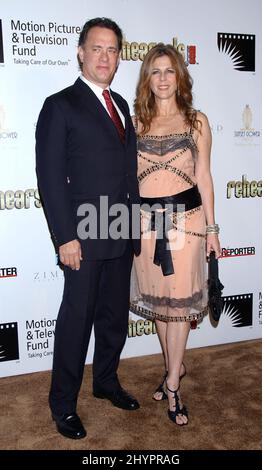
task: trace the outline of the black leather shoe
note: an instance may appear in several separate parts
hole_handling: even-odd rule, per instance
[[[111,392],[107,392],[102,390],[97,389],[93,391],[93,395],[97,398],[103,399],[107,399],[111,401],[113,405],[119,408],[127,410],[135,410],[139,408],[140,406],[137,400],[131,395],[123,389],[121,388],[120,388],[115,391]]]
[[[66,413],[64,414],[59,416],[59,415],[52,414],[52,418],[56,423],[57,429],[60,434],[68,438],[75,439],[80,439],[85,437],[86,435],[86,431],[79,417],[76,413]]]

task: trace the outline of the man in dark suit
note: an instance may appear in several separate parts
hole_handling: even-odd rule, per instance
[[[78,439],[86,436],[86,431],[76,411],[77,400],[82,380],[87,350],[93,324],[95,336],[95,347],[93,365],[93,392],[95,397],[109,399],[115,406],[128,410],[137,410],[140,404],[120,386],[117,373],[120,356],[126,339],[128,322],[130,278],[133,253],[138,254],[140,249],[139,233],[131,239],[129,226],[127,236],[116,237],[112,229],[112,223],[117,225],[117,208],[124,207],[128,214],[124,222],[125,234],[131,218],[131,208],[139,205],[136,153],[136,138],[126,101],[118,94],[111,91],[109,87],[119,64],[122,41],[122,32],[116,23],[106,18],[95,18],[85,24],[79,38],[78,59],[82,73],[73,85],[47,98],[39,115],[36,133],[36,163],[39,188],[53,239],[58,248],[60,261],[64,264],[65,283],[63,297],[56,324],[52,380],[49,400],[53,418],[60,433],[69,438]],[[105,230],[105,219],[108,219],[109,230]]]

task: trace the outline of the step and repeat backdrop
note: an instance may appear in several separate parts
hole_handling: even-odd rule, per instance
[[[216,218],[221,228],[221,240],[223,255],[220,261],[220,277],[224,287],[224,308],[219,324],[213,325],[208,316],[190,333],[188,348],[262,338],[262,283],[260,275],[262,243],[261,237],[262,155],[262,93],[261,82],[262,78],[261,29],[262,5],[260,0],[221,0],[217,2],[206,0],[181,2],[177,0],[110,0],[62,0],[39,2],[31,0],[0,1],[0,375],[5,376],[50,369],[52,364],[52,355],[55,323],[63,289],[63,274],[58,265],[39,197],[35,172],[35,125],[44,100],[49,95],[72,84],[79,74],[76,56],[78,35],[86,20],[98,16],[107,16],[115,20],[123,29],[125,37],[121,63],[111,88],[126,97],[132,112],[138,73],[145,54],[156,42],[170,43],[183,54],[194,81],[194,106],[208,115],[213,134],[212,167],[215,189]],[[126,345],[122,357],[136,356],[160,352],[154,323],[130,314]],[[92,362],[94,341],[92,336],[86,363]]]

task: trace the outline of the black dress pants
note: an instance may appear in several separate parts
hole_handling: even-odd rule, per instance
[[[75,271],[65,266],[65,281],[63,297],[56,324],[52,378],[49,400],[52,412],[57,415],[76,412],[78,394],[81,386],[88,345],[93,325],[95,336],[95,346],[93,364],[93,386],[109,392],[116,390],[119,386],[117,371],[121,352],[126,341],[128,322],[130,282],[130,276],[133,258],[132,243],[128,240],[124,254],[120,257],[115,259],[89,261],[83,260],[79,271]]]

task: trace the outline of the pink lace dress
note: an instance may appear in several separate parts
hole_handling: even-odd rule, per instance
[[[165,321],[190,321],[199,320],[207,311],[206,239],[205,235],[206,223],[200,195],[197,189],[195,175],[195,163],[198,156],[197,148],[191,131],[180,134],[173,134],[165,136],[138,136],[138,177],[142,202],[141,214],[142,242],[141,254],[134,259],[131,284],[131,311],[147,318]],[[162,233],[166,235],[161,238],[157,220],[160,213],[163,220],[166,211],[165,225]],[[165,201],[165,205],[160,205],[156,210],[152,210],[152,204]]]

